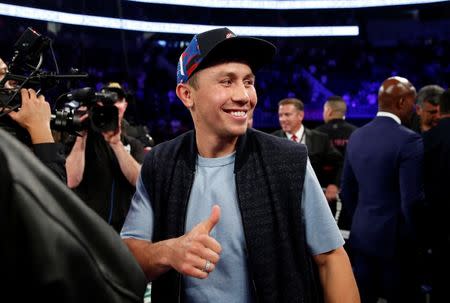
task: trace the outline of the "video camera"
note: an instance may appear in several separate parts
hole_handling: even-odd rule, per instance
[[[66,94],[66,98],[71,102],[66,102],[64,106],[61,110],[56,110],[55,114],[52,115],[51,128],[55,130],[64,131],[71,133],[76,133],[90,127],[98,132],[113,131],[117,129],[119,124],[118,117],[118,108],[114,104],[119,98],[117,93],[106,89],[97,92],[93,89],[89,87],[74,90]],[[81,119],[86,113],[88,118],[85,120]],[[80,110],[81,107],[86,107],[86,110]]]
[[[84,79],[88,77],[88,73],[78,73],[77,69],[72,69],[70,74],[64,75],[60,73],[52,47],[52,40],[29,27],[25,31],[14,45],[14,54],[4,78],[0,82],[0,117],[21,107],[21,101],[20,88],[33,88],[39,93],[55,86],[62,80],[71,80]],[[95,130],[101,131],[116,130],[118,126],[118,110],[113,103],[119,98],[116,92],[105,90],[97,92],[90,87],[72,90],[59,96],[56,103],[64,97],[68,99],[61,110],[57,108],[52,115],[51,128],[55,130],[68,132],[74,134],[91,126]],[[49,72],[41,69],[43,62],[43,55],[50,48],[56,72]],[[14,88],[6,84],[15,81]],[[86,107],[85,111],[80,110],[80,107]],[[82,118],[87,113],[87,119]]]

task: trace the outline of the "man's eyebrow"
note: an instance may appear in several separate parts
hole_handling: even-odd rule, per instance
[[[232,77],[238,77],[238,74],[236,72],[228,71],[222,71],[224,72],[219,72],[217,75],[217,77],[221,77],[225,76]],[[250,78],[255,78],[255,75],[251,72],[246,74],[245,74],[243,78],[247,78],[252,77]]]

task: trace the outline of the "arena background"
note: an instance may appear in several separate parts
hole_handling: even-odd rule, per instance
[[[276,31],[262,36],[275,44],[279,48],[275,61],[257,74],[257,88],[259,101],[254,118],[254,127],[267,131],[278,128],[277,101],[288,96],[299,97],[305,104],[305,126],[313,127],[321,123],[322,106],[328,95],[343,95],[348,105],[347,120],[361,126],[374,116],[377,110],[376,95],[381,81],[392,75],[400,75],[410,79],[417,89],[428,84],[437,84],[447,88],[450,77],[450,1],[412,1],[433,3],[405,5],[392,5],[406,1],[302,1],[317,4],[329,3],[346,6],[359,2],[365,6],[379,2],[386,5],[379,7],[294,9],[260,8],[229,8],[230,4],[253,3],[258,1],[226,1],[226,7],[214,7],[174,5],[177,1],[159,1],[166,4],[147,3],[134,1],[101,1],[97,0],[57,1],[37,0],[0,1],[0,57],[7,61],[13,57],[13,44],[28,26],[53,39],[53,47],[61,72],[67,72],[73,67],[90,74],[86,81],[62,83],[44,93],[53,104],[59,94],[74,88],[89,86],[99,88],[110,80],[120,82],[130,94],[130,104],[127,114],[131,123],[146,125],[157,143],[166,140],[191,127],[190,115],[174,94],[177,59],[196,30],[195,25],[206,25],[236,27],[245,26],[250,34],[259,27],[352,26],[357,28],[357,34],[346,36],[314,36],[312,29],[302,32],[308,36],[277,37]],[[148,26],[143,31],[86,26],[62,19],[60,23],[49,21],[53,16],[48,11],[71,13],[76,15],[99,16],[117,19],[194,25],[191,33],[161,32]],[[51,55],[45,55],[43,69],[54,70]],[[25,13],[27,7],[47,10],[43,14]],[[198,5],[208,5],[208,1],[197,1]],[[221,1],[209,1],[210,6]],[[13,11],[11,6],[19,6]],[[99,21],[98,26],[106,26]]]

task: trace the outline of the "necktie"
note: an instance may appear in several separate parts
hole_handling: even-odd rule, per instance
[[[291,138],[292,141],[297,142],[299,141],[297,141],[298,139],[298,138],[294,133]]]

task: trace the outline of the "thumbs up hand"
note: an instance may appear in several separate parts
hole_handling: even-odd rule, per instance
[[[218,205],[214,205],[211,211],[210,217],[200,223],[193,228],[191,232],[196,232],[202,234],[206,234],[208,235],[219,221],[220,219],[220,208]]]
[[[221,246],[214,238],[209,235],[212,229],[216,226],[220,219],[220,208],[218,205],[214,205],[208,218],[196,225],[191,231],[180,237],[169,241],[172,253],[170,257],[170,262],[172,267],[179,272],[184,275],[203,279],[208,277],[208,274],[214,270],[216,265],[220,258]]]

